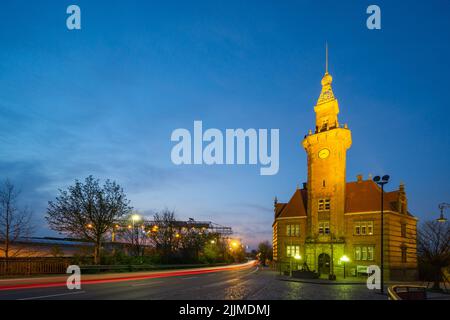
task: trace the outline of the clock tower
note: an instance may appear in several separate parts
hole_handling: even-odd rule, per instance
[[[338,120],[339,106],[331,87],[332,77],[328,72],[328,51],[327,53],[326,72],[321,82],[322,88],[320,95],[314,110],[316,114],[316,123],[314,133],[310,130],[303,140],[302,144],[307,154],[308,169],[307,188],[307,215],[309,216],[307,228],[308,237],[320,242],[327,242],[344,237],[345,232],[344,227],[345,193],[346,183],[346,153],[352,144],[351,132],[346,125],[341,126]]]

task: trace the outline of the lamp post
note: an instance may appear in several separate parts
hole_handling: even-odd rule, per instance
[[[438,207],[440,210],[440,216],[437,220],[438,222],[443,223],[447,222],[448,221],[444,216],[444,209],[449,208],[450,208],[450,204],[448,203],[440,203],[438,206]]]
[[[387,175],[382,176],[384,177],[376,176],[372,179],[376,183],[381,187],[381,227],[380,225],[381,233],[381,243],[380,254],[381,260],[380,258],[381,266],[381,293],[384,293],[384,217],[383,213],[384,205],[384,185],[388,183],[390,177],[391,176]]]
[[[137,231],[135,227],[135,223],[141,220],[141,216],[137,214],[133,214],[132,216],[131,214],[132,228],[132,245],[135,245],[135,241],[137,245],[138,240],[137,238],[138,236]],[[136,236],[136,239],[133,238]]]
[[[350,261],[350,259],[345,255],[343,255],[340,259],[340,260],[343,264],[344,270],[344,280],[346,277],[346,263]]]

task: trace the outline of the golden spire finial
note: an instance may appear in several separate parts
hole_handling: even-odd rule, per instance
[[[326,70],[325,74],[328,74],[328,44],[326,41]]]

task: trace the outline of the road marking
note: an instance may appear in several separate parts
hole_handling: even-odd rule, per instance
[[[186,280],[190,279],[199,278],[196,276],[192,277],[181,278],[183,279],[181,280]]]
[[[157,284],[163,283],[163,281],[158,281],[154,282],[149,282],[143,283],[133,284],[132,287],[143,286],[149,286]]]
[[[66,293],[61,294],[49,295],[43,296],[31,297],[19,299],[16,300],[29,300],[40,299],[54,297],[70,295],[81,294],[86,292],[84,291],[80,291],[76,292]]]

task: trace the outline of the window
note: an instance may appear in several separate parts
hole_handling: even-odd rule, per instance
[[[329,222],[319,222],[319,234],[330,234],[330,229]]]
[[[374,247],[369,246],[368,248],[367,246],[367,260],[372,261],[374,260],[374,254],[373,256]]]
[[[323,119],[322,122],[322,126],[321,131],[329,129],[328,128],[328,119]]]
[[[289,245],[287,246],[286,247],[286,256],[289,257],[293,257],[297,255],[300,255],[300,246],[296,245]]]
[[[354,225],[354,234],[357,235],[373,235],[373,221],[356,221]]]
[[[373,221],[368,221],[367,224],[367,234],[369,235],[373,235]]]
[[[355,247],[355,260],[357,261],[361,260],[361,247]]]
[[[361,260],[366,261],[367,259],[367,247],[363,246],[365,247],[361,247]]]
[[[406,263],[407,261],[407,248],[405,247],[401,247],[401,261],[402,263]]]
[[[289,236],[296,236],[296,237],[300,236],[300,225],[298,224],[294,225],[287,225],[286,228],[286,235]]]
[[[329,211],[330,209],[330,199],[319,199],[318,206],[318,211]]]
[[[354,249],[354,257],[355,261],[373,261],[374,259],[374,246],[355,246]]]
[[[401,225],[401,237],[406,237],[406,225],[407,224],[403,223]]]

